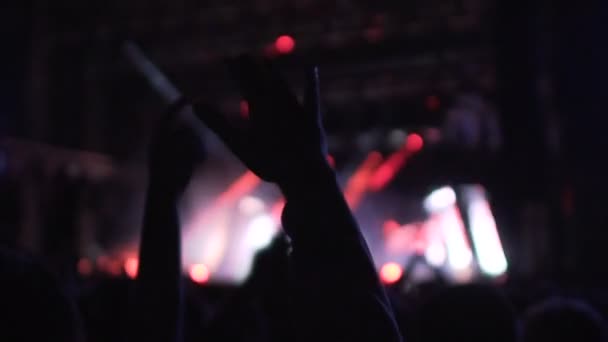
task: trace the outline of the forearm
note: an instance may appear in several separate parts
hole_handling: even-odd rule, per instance
[[[307,261],[317,260],[314,264],[320,263],[322,267],[327,268],[330,263],[340,262],[346,259],[359,265],[356,274],[349,275],[375,279],[376,275],[372,260],[365,242],[337,183],[333,170],[326,168],[320,168],[304,181],[298,183],[293,182],[288,186],[281,186],[287,201],[283,217],[283,224],[292,241],[294,256],[305,256]]]
[[[377,276],[371,255],[338,185],[332,172],[323,171],[310,178],[309,182],[291,186],[284,190],[287,200],[283,218],[284,227],[292,239],[292,250],[291,259],[293,270],[292,288],[295,306],[293,311],[296,320],[302,329],[299,334],[307,334],[306,338],[315,338],[316,334],[325,331],[330,331],[338,337],[365,340],[374,340],[374,335],[382,340],[399,341],[400,336],[387,298]]]
[[[166,191],[163,187],[151,182],[147,193],[140,247],[138,276],[136,282],[135,307],[136,337],[148,341],[152,338],[156,341],[177,341],[180,331],[181,281],[180,227],[177,204],[177,195],[170,191]]]

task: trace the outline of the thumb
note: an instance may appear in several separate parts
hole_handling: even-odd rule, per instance
[[[320,124],[321,120],[320,96],[319,83],[319,78],[318,67],[314,66],[306,70],[306,88],[304,96],[304,106],[306,114],[308,118],[312,118],[316,123]]]
[[[303,114],[306,116],[305,121],[313,126],[318,135],[321,151],[325,155],[327,155],[327,148],[322,120],[321,105],[319,81],[319,73],[317,65],[307,69],[306,82],[306,88],[304,96],[304,102],[303,104],[305,113]]]

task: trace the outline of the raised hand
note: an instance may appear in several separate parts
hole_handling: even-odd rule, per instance
[[[268,64],[249,57],[241,57],[228,61],[228,66],[232,74],[237,81],[244,97],[249,102],[250,114],[249,121],[240,123],[230,122],[221,113],[204,108],[197,110],[199,116],[251,170],[264,180],[278,183],[284,190],[300,180],[305,176],[324,174],[332,172],[325,159],[326,151],[323,128],[321,124],[319,100],[318,73],[317,67],[307,71],[307,87],[304,102],[300,103],[284,81]]]
[[[158,125],[150,146],[149,159],[149,177],[139,255],[139,268],[136,283],[136,291],[133,303],[133,322],[130,333],[132,341],[181,341],[181,266],[180,225],[178,211],[178,201],[189,181],[195,167],[202,155],[202,142],[185,118],[178,111],[183,104],[179,103],[169,109]]]
[[[289,316],[293,321],[293,335],[296,341],[330,340],[400,341],[401,337],[393,317],[388,300],[380,284],[365,242],[339,188],[333,172],[327,162],[323,130],[320,118],[318,76],[317,68],[309,70],[305,100],[301,104],[286,84],[267,64],[245,56],[228,62],[231,71],[238,82],[244,97],[249,102],[250,118],[245,123],[230,122],[218,112],[204,106],[196,107],[199,116],[249,168],[264,180],[275,182],[280,186],[287,200],[282,217],[282,224],[291,241],[289,294],[290,298]]]
[[[203,154],[202,140],[184,118],[179,110],[186,104],[182,100],[170,107],[157,126],[150,145],[148,162],[150,185],[168,193],[166,195],[180,195],[187,185],[196,165],[202,160]]]

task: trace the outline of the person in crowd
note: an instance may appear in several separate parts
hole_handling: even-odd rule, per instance
[[[524,316],[524,342],[557,342],[566,341],[589,342],[602,342],[606,341],[605,321],[597,311],[583,301],[571,299],[557,298],[552,298],[529,309]]]
[[[83,341],[83,331],[80,316],[70,296],[61,289],[55,277],[40,263],[30,258],[0,248],[0,273],[2,277],[2,284],[0,291],[0,341],[25,341],[78,342]]]
[[[180,226],[178,208],[178,203],[189,182],[194,169],[203,156],[202,140],[182,116],[183,101],[170,107],[160,121],[150,146],[148,165],[148,183],[142,231],[140,243],[138,275],[136,279],[132,313],[133,320],[129,338],[134,341],[182,341],[182,303]]]
[[[230,300],[223,304],[220,312],[216,315],[207,328],[208,332],[207,339],[213,341],[252,341],[277,342],[289,340],[290,334],[289,316],[285,314],[288,308],[289,241],[282,232],[275,236],[270,245],[256,253],[254,258],[251,272],[244,284],[240,286]],[[239,328],[236,332],[232,323],[239,320]],[[253,313],[259,313],[258,317],[254,317]]]
[[[321,116],[317,68],[311,68],[308,73],[304,101],[300,102],[285,82],[269,64],[246,55],[227,61],[229,69],[239,85],[243,96],[249,104],[250,116],[246,122],[233,122],[210,106],[201,102],[195,104],[196,112],[205,124],[216,133],[246,166],[264,180],[278,185],[287,200],[282,216],[282,224],[291,241],[289,290],[290,340],[312,341],[316,340],[401,341],[401,336],[394,319],[389,301],[379,280],[367,246],[338,186],[334,172],[326,160],[327,154]]]
[[[249,57],[241,57],[227,63],[250,107],[250,118],[246,122],[232,123],[214,108],[201,102],[195,104],[196,113],[252,171],[264,180],[277,184],[287,200],[282,217],[283,226],[291,241],[288,290],[290,303],[285,313],[289,318],[289,341],[331,340],[384,341],[401,341],[401,336],[394,319],[388,299],[380,283],[366,244],[338,186],[334,172],[327,162],[321,119],[317,68],[309,70],[304,103],[300,103],[277,73],[266,64]],[[134,340],[176,341],[180,339],[180,289],[179,222],[176,203],[188,183],[198,152],[194,136],[179,128],[181,124],[168,114],[168,119],[162,123],[152,145],[149,164],[150,177],[140,249],[140,268],[136,286]],[[178,112],[185,103],[181,101],[171,112]]]
[[[463,285],[445,289],[434,296],[421,308],[419,315],[419,333],[421,342],[457,341],[476,342],[488,341],[499,342],[514,342],[519,340],[519,331],[517,318],[509,302],[497,289],[483,285]]]

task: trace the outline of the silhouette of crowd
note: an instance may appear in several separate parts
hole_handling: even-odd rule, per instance
[[[521,303],[504,288],[483,284],[421,288],[406,293],[396,288],[385,288],[379,280],[371,255],[326,158],[327,154],[319,100],[319,71],[313,67],[306,71],[307,87],[302,102],[273,68],[264,61],[244,56],[226,62],[250,107],[249,118],[236,121],[225,116],[207,99],[181,99],[168,109],[158,126],[149,150],[148,170],[149,175],[140,247],[138,276],[135,280],[101,279],[77,292],[64,289],[38,260],[7,251],[1,253],[0,336],[1,341],[382,341],[480,341],[513,342],[575,341],[588,342],[605,341],[605,324],[600,313],[582,300],[558,296],[536,303],[534,298]],[[287,200],[281,219],[283,231],[270,246],[256,256],[252,273],[243,285],[226,293],[196,286],[184,280],[181,273],[180,225],[177,204],[186,189],[196,165],[204,157],[200,139],[183,113],[186,107],[193,108],[199,119],[212,130],[247,167],[263,180],[277,185]]]

